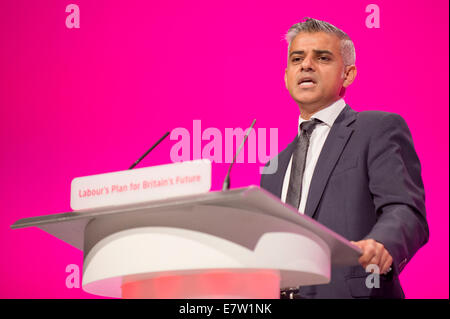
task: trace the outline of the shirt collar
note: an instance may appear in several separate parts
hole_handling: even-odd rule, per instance
[[[344,108],[346,105],[345,101],[341,98],[329,106],[323,109],[312,115],[310,119],[317,119],[323,122],[323,123],[331,128],[331,127],[338,116]],[[305,121],[308,121],[300,117],[299,115],[298,130],[300,130],[300,124]]]

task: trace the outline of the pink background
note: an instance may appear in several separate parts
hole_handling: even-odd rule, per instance
[[[182,126],[192,132],[192,120],[202,120],[202,128],[215,127],[224,132],[225,128],[248,127],[254,117],[258,127],[278,127],[280,151],[290,142],[296,131],[298,109],[285,88],[283,80],[287,45],[282,39],[288,28],[305,16],[326,20],[347,32],[356,45],[358,74],[356,81],[348,91],[346,101],[357,111],[377,109],[401,114],[409,124],[423,168],[430,236],[429,243],[419,251],[402,273],[401,279],[407,298],[449,298],[449,268],[449,164],[448,0],[406,1],[273,1],[145,1],[81,0],[51,1],[5,0],[0,3],[0,213],[0,230],[2,253],[0,268],[0,298],[95,298],[79,289],[66,287],[66,265],[73,264],[82,265],[82,252],[36,228],[10,230],[10,225],[22,218],[69,211],[70,181],[76,177],[127,169],[138,158],[167,130]],[[232,188],[259,183],[259,164],[236,164],[232,173]],[[138,167],[170,163],[170,148],[176,143],[167,139]],[[67,29],[65,8],[70,2],[80,5],[81,29]],[[380,29],[367,29],[365,6],[374,2],[380,7],[381,25]],[[213,164],[213,190],[219,190],[229,164]]]

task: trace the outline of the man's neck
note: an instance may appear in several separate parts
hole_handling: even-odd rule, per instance
[[[309,120],[314,114],[332,105],[342,97],[340,97],[333,101],[334,102],[318,105],[305,105],[297,104],[299,105],[300,113],[301,118],[305,120]]]

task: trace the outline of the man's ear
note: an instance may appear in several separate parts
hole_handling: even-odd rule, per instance
[[[284,77],[285,85],[286,89],[288,89],[287,78],[287,69],[285,69],[285,73]]]
[[[346,88],[351,85],[354,81],[356,77],[357,73],[357,70],[355,65],[349,65],[351,66],[346,66],[345,69],[343,87]]]

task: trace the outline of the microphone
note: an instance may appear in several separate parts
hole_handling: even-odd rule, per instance
[[[222,187],[222,191],[229,190],[230,186],[230,175],[231,169],[236,159],[236,158],[239,154],[248,137],[248,136],[252,130],[254,125],[256,121],[256,119],[254,119],[244,138],[239,147],[230,165]]]
[[[158,145],[170,134],[170,132],[166,132],[149,150],[134,163],[130,166],[129,170],[133,169],[136,165],[140,162]]]

